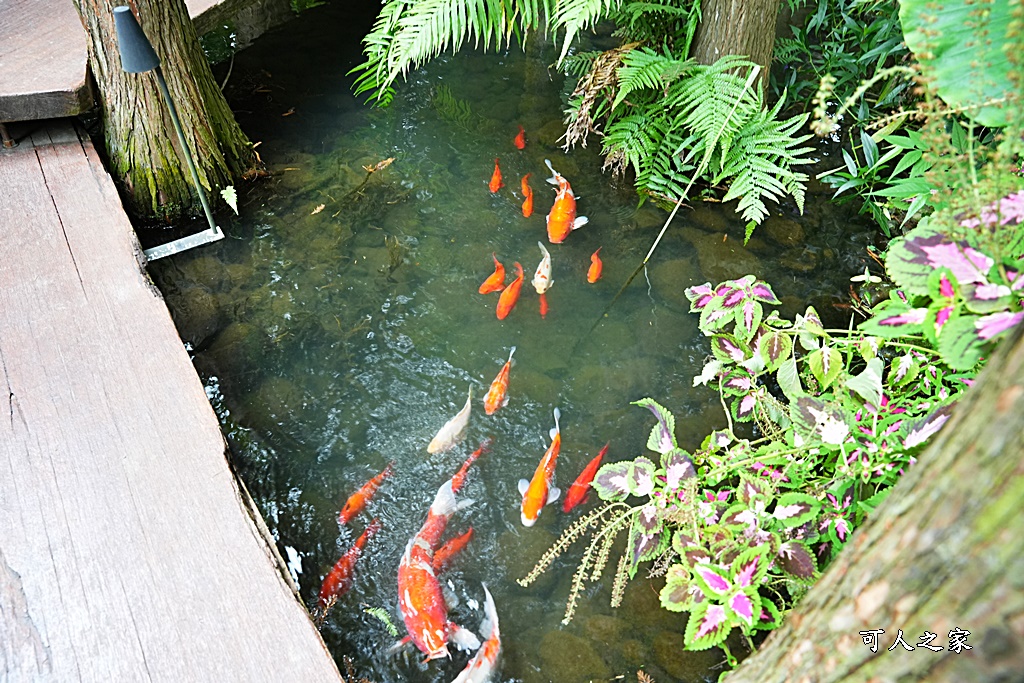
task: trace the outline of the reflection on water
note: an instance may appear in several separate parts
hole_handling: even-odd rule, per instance
[[[609,609],[607,581],[592,590],[569,627],[559,625],[578,552],[570,552],[528,590],[515,584],[569,522],[556,506],[548,507],[533,529],[520,526],[517,480],[530,477],[547,445],[553,407],[561,408],[563,446],[556,479],[563,490],[607,440],[610,460],[638,455],[646,441],[650,415],[628,403],[651,395],[675,412],[681,444],[693,449],[706,432],[724,421],[716,395],[691,385],[708,351],[682,292],[686,286],[754,272],[773,284],[790,316],[810,302],[830,311],[829,293],[844,291],[849,276],[863,270],[864,246],[873,238],[869,227],[850,229],[849,218],[819,200],[800,219],[787,209],[742,246],[743,225],[729,212],[708,204],[681,212],[650,264],[602,320],[601,313],[644,254],[667,215],[602,174],[595,144],[567,154],[558,148],[563,82],[550,64],[555,54],[541,39],[501,54],[445,57],[411,74],[389,110],[370,111],[351,99],[346,71],[359,61],[357,42],[373,17],[356,17],[340,3],[309,12],[237,57],[228,94],[273,177],[242,192],[242,211],[224,242],[152,265],[202,375],[243,475],[281,546],[302,559],[298,581],[306,604],[314,606],[322,578],[375,515],[384,525],[359,560],[354,586],[327,617],[322,634],[336,657],[353,656],[358,673],[376,681],[450,681],[468,660],[464,653],[421,668],[418,656],[391,655],[387,626],[365,609],[382,607],[400,629],[395,572],[406,543],[419,529],[435,492],[482,439],[493,437],[493,448],[473,466],[463,496],[476,502],[451,520],[449,537],[474,527],[476,536],[444,575],[453,621],[478,630],[485,581],[498,604],[504,644],[501,680],[572,682],[634,677],[640,667],[660,682],[714,678],[717,654],[682,652],[683,619],[658,608],[659,580],[637,576],[618,611]],[[551,249],[554,281],[545,320],[528,281],[542,256],[537,244],[555,191],[544,182],[546,157],[569,179],[591,223]],[[494,251],[511,273],[518,260],[528,273],[516,310],[503,322],[495,319],[496,294],[481,296],[475,290],[493,268]],[[440,426],[460,409],[471,386],[475,396],[467,440],[450,452],[429,456],[425,447]],[[352,525],[338,529],[337,514],[346,497],[393,459],[396,471]],[[482,410],[482,396],[516,344],[507,406],[488,418]],[[521,216],[519,178],[530,172],[537,207],[531,218]],[[592,286],[585,281],[591,254],[602,246],[604,278]],[[498,156],[507,186],[493,196],[486,188]],[[529,142],[522,152],[512,145],[520,123]],[[370,176],[364,169],[392,156],[395,162]]]

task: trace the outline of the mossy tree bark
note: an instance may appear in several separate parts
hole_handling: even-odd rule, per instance
[[[1024,334],[1019,330],[1015,338],[1004,343],[935,441],[851,541],[777,631],[727,679],[727,683],[911,681],[1017,681],[1024,670]],[[950,631],[957,628],[971,632],[964,641],[972,650],[950,651]],[[884,628],[874,653],[858,632]],[[931,645],[945,648],[939,652],[917,647],[925,630],[938,635]],[[913,652],[896,644],[899,628]]]
[[[761,66],[760,82],[766,86],[771,64],[773,46],[775,38],[779,0],[702,0],[701,7],[702,16],[695,38],[692,50],[692,57],[702,64],[710,64],[727,55],[745,56],[753,62]]]
[[[125,73],[121,67],[112,8],[127,0],[74,0],[89,37],[89,64],[98,86],[110,171],[119,184],[128,210],[141,217],[158,217],[170,220],[202,213],[198,197],[192,187],[187,166],[166,107],[159,92],[153,72],[141,74]],[[239,127],[218,86],[202,50],[184,0],[130,0],[140,23],[157,53],[203,186],[210,193],[232,183],[254,165],[253,146]]]

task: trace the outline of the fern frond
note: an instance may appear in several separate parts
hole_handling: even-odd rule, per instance
[[[618,70],[618,90],[612,105],[613,109],[617,107],[633,92],[645,88],[661,91],[690,70],[694,63],[692,60],[678,60],[669,55],[663,55],[649,48],[639,47],[623,56],[622,65]]]
[[[621,5],[622,0],[561,0],[556,3],[551,23],[555,29],[564,28],[565,34],[557,63],[561,65],[572,42],[581,31],[591,27]]]

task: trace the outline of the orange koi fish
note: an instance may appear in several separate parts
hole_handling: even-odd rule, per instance
[[[542,259],[536,271],[531,283],[539,295],[540,299],[540,312],[542,317],[545,317],[548,310],[548,306],[546,298],[546,291],[552,286],[553,282],[551,278],[551,259],[550,254],[541,242],[537,242],[542,252]]]
[[[504,186],[502,179],[502,175],[499,166],[499,159],[495,157],[495,165],[493,173],[489,183],[489,189],[491,193],[497,193],[500,188]]]
[[[483,585],[485,596],[484,610],[485,616],[480,628],[481,634],[485,634],[487,639],[473,657],[462,672],[451,683],[485,683],[491,679],[494,672],[501,647],[498,619],[493,599],[486,586]]]
[[[499,300],[496,313],[499,320],[506,318],[515,306],[519,296],[524,277],[524,272],[520,263],[516,262],[514,265],[518,273],[517,278],[510,283],[500,294]]]
[[[425,661],[449,656],[448,643],[449,639],[462,649],[479,647],[480,641],[473,633],[454,624],[448,620],[447,608],[433,565],[435,548],[452,514],[473,501],[456,502],[451,479],[440,487],[429,510],[427,518],[419,532],[408,544],[399,565],[398,578],[399,607],[409,636],[403,642],[411,641],[427,656]]]
[[[471,406],[472,386],[470,386],[466,403],[462,409],[441,428],[427,446],[427,453],[434,454],[446,451],[460,442],[464,436],[471,412]]]
[[[547,181],[558,187],[555,201],[547,217],[547,229],[549,241],[556,244],[563,242],[570,232],[583,226],[588,222],[588,218],[584,216],[576,217],[576,199],[570,185],[566,179],[554,170],[549,160],[545,160],[546,164],[554,176]]]
[[[517,149],[523,150],[526,146],[525,131],[523,127],[520,124],[518,127],[519,131],[514,140],[514,143]]]
[[[603,269],[603,263],[599,256],[600,247],[591,255],[591,264],[588,271],[587,277],[587,281],[592,284],[597,282],[601,277]]]
[[[455,494],[462,488],[469,468],[482,454],[488,450],[493,440],[487,437],[480,445],[477,450],[472,453],[461,467],[459,471],[452,477],[453,491]]]
[[[484,401],[485,411],[486,415],[490,415],[508,403],[507,392],[512,356],[516,350],[516,346],[512,346],[508,359],[491,384]]]
[[[610,445],[606,443],[595,458],[590,461],[568,490],[563,505],[563,512],[568,513],[575,507],[585,501],[592,481],[600,465],[602,460]]]
[[[558,488],[553,486],[555,468],[560,448],[561,439],[559,424],[560,412],[556,407],[553,412],[556,426],[549,432],[552,442],[541,460],[530,482],[523,479],[519,480],[518,489],[523,496],[521,508],[521,520],[523,525],[529,527],[533,526],[537,520],[544,506],[557,500],[561,492]]]
[[[384,470],[364,484],[360,489],[349,497],[339,514],[338,520],[339,524],[345,525],[355,517],[365,506],[373,496],[378,488],[386,478],[393,474],[393,470],[394,460],[384,468]]]
[[[320,591],[318,605],[321,620],[335,603],[340,598],[351,588],[353,581],[353,568],[368,540],[380,530],[382,524],[375,518],[359,537],[354,544],[337,562],[324,579]]]
[[[466,546],[473,536],[473,529],[471,526],[467,532],[449,541],[440,547],[434,554],[432,566],[436,575],[445,570],[453,557],[457,554]]]
[[[486,294],[503,290],[505,287],[505,270],[503,265],[496,259],[496,253],[492,252],[492,256],[495,266],[495,270],[480,286],[478,290],[479,294]]]
[[[533,210],[533,191],[531,187],[528,183],[528,178],[533,174],[529,173],[521,179],[521,187],[524,198],[524,201],[522,205],[522,213],[524,217],[531,217]]]

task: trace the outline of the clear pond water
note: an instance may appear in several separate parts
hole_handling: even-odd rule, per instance
[[[389,109],[370,110],[350,95],[349,69],[360,61],[359,42],[375,17],[336,3],[310,11],[237,56],[226,92],[272,176],[240,189],[241,216],[222,214],[227,240],[150,266],[191,349],[240,471],[284,554],[302,559],[297,582],[307,605],[314,606],[323,577],[374,516],[384,524],[357,564],[354,585],[328,615],[321,632],[337,660],[351,656],[356,673],[374,681],[450,681],[464,667],[468,654],[420,665],[420,657],[388,653],[395,639],[367,608],[382,608],[400,630],[396,570],[407,541],[419,530],[434,494],[485,437],[494,444],[472,469],[463,495],[476,503],[452,518],[448,537],[473,527],[476,535],[444,576],[454,620],[476,631],[481,621],[482,581],[495,596],[503,634],[502,682],[632,680],[641,668],[660,683],[715,679],[720,655],[682,651],[683,618],[658,608],[659,579],[638,574],[619,609],[610,609],[608,579],[589,590],[570,626],[560,624],[580,546],[569,552],[529,589],[516,584],[570,522],[557,506],[548,506],[533,529],[520,525],[517,481],[530,478],[547,445],[553,407],[560,407],[563,444],[556,479],[564,490],[601,446],[610,441],[608,461],[641,454],[651,422],[649,413],[628,403],[649,395],[675,412],[681,445],[694,449],[708,430],[725,423],[716,394],[691,385],[709,351],[682,292],[686,286],[754,273],[772,283],[791,317],[810,302],[836,315],[850,276],[863,270],[873,230],[812,195],[803,218],[788,206],[743,247],[743,225],[728,209],[709,203],[681,211],[648,267],[602,319],[606,307],[647,250],[668,215],[601,173],[597,142],[566,154],[557,144],[566,85],[552,65],[554,48],[541,40],[500,53],[447,55],[412,73]],[[554,283],[545,320],[529,280],[538,263],[554,189],[544,183],[546,158],[569,179],[590,222],[561,245],[550,245]],[[497,294],[479,295],[476,288],[492,271],[492,251],[511,273],[516,260],[528,271],[520,300],[507,320],[496,320]],[[471,386],[475,400],[467,437],[458,448],[430,456],[425,445],[462,406]],[[360,517],[340,528],[336,516],[347,497],[392,460],[396,470]],[[508,405],[486,417],[481,399],[515,344]],[[520,177],[530,172],[536,207],[532,218],[521,216]],[[605,266],[601,281],[586,283],[590,255],[600,246]],[[486,187],[498,156],[506,186],[493,196]],[[362,167],[392,157],[394,164],[368,178]],[[518,124],[528,131],[525,151],[512,146]]]

